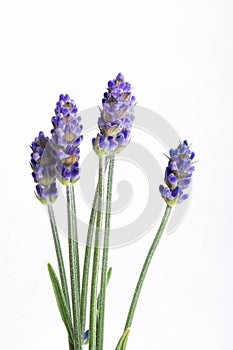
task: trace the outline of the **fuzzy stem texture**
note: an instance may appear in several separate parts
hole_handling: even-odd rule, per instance
[[[91,289],[90,314],[90,325],[89,346],[89,350],[96,350],[96,339],[97,333],[96,335],[97,317],[97,302],[98,280],[99,267],[100,257],[100,242],[102,226],[103,207],[104,191],[104,157],[99,157],[99,178],[98,185],[99,189],[98,194],[98,207],[96,227],[95,240],[94,254],[93,259],[92,280]]]
[[[66,185],[67,199],[67,204],[68,226],[68,233],[69,251],[70,273],[71,286],[72,306],[73,315],[74,341],[74,350],[82,350],[82,341],[80,325],[80,302],[78,290],[77,269],[77,265],[76,244],[74,234],[75,226],[74,222],[73,207],[74,206],[72,193],[71,184]]]
[[[105,309],[106,293],[107,283],[108,263],[109,241],[110,231],[111,211],[112,193],[113,175],[115,158],[113,154],[110,158],[108,177],[106,205],[105,224],[104,243],[102,261],[101,285],[100,289],[99,306],[98,334],[97,343],[97,350],[103,350],[104,338],[104,323]]]
[[[136,308],[138,301],[146,275],[154,254],[167,223],[170,216],[171,210],[172,209],[168,204],[165,211],[165,212],[158,230],[156,235],[150,248],[146,258],[139,277],[136,288],[134,293],[126,322],[124,331],[131,327]]]

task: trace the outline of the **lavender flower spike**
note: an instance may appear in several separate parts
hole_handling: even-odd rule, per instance
[[[36,195],[39,200],[44,204],[48,204],[49,202],[53,203],[56,199],[58,195],[56,184],[55,167],[56,160],[53,156],[52,151],[48,142],[49,138],[45,136],[43,132],[40,132],[38,136],[34,140],[30,146],[32,150],[30,164],[33,171],[32,174],[34,181],[37,183],[36,188]]]
[[[195,154],[189,148],[188,142],[186,140],[180,143],[177,149],[170,149],[170,155],[168,165],[165,172],[165,178],[164,180],[167,186],[160,185],[159,189],[162,196],[168,205],[172,206],[185,200],[188,198],[188,194],[183,191],[188,188],[191,182],[192,174],[195,169],[193,165],[193,161]]]
[[[83,138],[81,134],[82,128],[81,121],[81,117],[77,115],[78,110],[74,101],[67,94],[65,95],[61,94],[59,100],[56,105],[55,111],[56,115],[52,118],[53,130],[51,131],[52,135],[50,142],[55,154],[57,160],[57,164],[56,168],[57,176],[61,183],[67,185],[71,182],[73,184],[78,181],[80,174],[79,162],[80,155],[79,157],[80,151],[79,146]]]
[[[127,146],[130,141],[132,124],[134,119],[134,108],[136,103],[136,99],[131,93],[131,85],[127,82],[125,82],[122,73],[119,73],[116,78],[108,82],[107,92],[105,92],[102,101],[102,105],[101,114],[98,121],[100,132],[92,141],[95,152],[100,156],[105,155],[109,155],[112,153],[118,153]]]

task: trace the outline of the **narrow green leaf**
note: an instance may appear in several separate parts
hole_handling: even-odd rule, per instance
[[[107,274],[107,284],[108,284],[112,275],[112,267],[110,267]]]
[[[69,311],[63,294],[62,291],[59,281],[53,268],[50,263],[49,265],[48,263],[48,269],[53,289],[55,297],[56,297],[57,305],[62,319],[68,332],[68,334],[73,344],[73,331],[71,321],[69,315]]]
[[[124,336],[124,338],[122,342],[122,345],[121,350],[125,350],[126,348],[127,343],[130,331],[130,328],[129,328],[125,331]]]
[[[130,328],[127,328],[126,330],[120,339],[117,345],[116,350],[125,350],[127,342],[129,336]]]
[[[99,322],[99,318],[100,302],[100,293],[98,294],[97,303],[97,327],[98,329]],[[107,286],[109,282],[112,274],[112,267],[110,267],[107,273]]]

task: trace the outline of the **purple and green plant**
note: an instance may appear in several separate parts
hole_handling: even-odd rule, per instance
[[[103,96],[98,122],[99,131],[92,141],[93,149],[99,160],[98,180],[92,206],[87,234],[82,276],[81,276],[76,207],[74,187],[80,177],[80,145],[83,139],[81,121],[76,104],[67,94],[60,96],[55,108],[55,114],[52,118],[52,125],[51,136],[47,137],[41,131],[31,144],[31,164],[33,180],[36,184],[35,195],[41,203],[47,206],[58,264],[59,278],[52,266],[48,263],[48,269],[59,312],[66,328],[68,336],[69,350],[81,350],[88,345],[89,350],[104,350],[104,337],[106,294],[107,286],[112,273],[112,268],[108,266],[109,244],[111,229],[111,212],[113,181],[116,154],[124,150],[130,142],[135,112],[136,99],[132,94],[131,84],[127,83],[120,72],[116,78],[108,82],[106,91]],[[191,150],[187,141],[182,141],[176,149],[171,149],[168,156],[168,163],[165,173],[165,185],[160,185],[159,190],[162,197],[166,203],[166,208],[159,227],[145,260],[134,292],[122,335],[115,350],[124,350],[126,347],[136,308],[145,278],[156,249],[171,215],[172,207],[188,199],[188,195],[185,190],[190,186],[194,169],[193,161],[195,154]],[[68,286],[66,272],[53,205],[58,197],[57,181],[65,186],[67,210],[70,292]],[[90,290],[90,307],[89,320],[87,314],[88,296]],[[105,189],[105,178],[107,172],[107,185]]]

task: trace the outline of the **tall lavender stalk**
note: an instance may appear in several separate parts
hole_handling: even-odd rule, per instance
[[[132,323],[139,298],[146,275],[153,257],[156,249],[168,222],[173,206],[180,203],[188,198],[188,194],[184,193],[184,191],[191,183],[192,174],[195,169],[193,165],[193,161],[195,154],[190,149],[187,141],[183,141],[175,150],[171,149],[169,159],[168,165],[165,172],[165,182],[167,186],[165,188],[162,184],[159,189],[162,196],[167,204],[165,212],[158,230],[150,248],[142,268],[134,293],[126,321],[124,331],[124,335],[128,331],[125,341],[124,347],[118,349],[121,350],[125,349],[129,333]]]
[[[54,154],[49,142],[49,138],[45,136],[43,132],[40,132],[38,136],[34,140],[31,145],[32,152],[31,157],[30,163],[33,171],[32,175],[35,182],[37,183],[36,188],[36,196],[42,203],[47,205],[48,212],[50,220],[51,228],[52,232],[59,271],[61,285],[67,308],[69,321],[72,325],[71,317],[71,313],[69,295],[67,283],[66,275],[61,246],[54,213],[53,208],[53,203],[57,198],[58,194],[56,184],[56,170],[55,172],[56,160]],[[73,350],[73,340],[69,338],[69,346],[70,350]]]
[[[96,339],[96,350],[103,350],[104,336],[104,322],[108,265],[109,238],[110,232],[111,206],[112,196],[113,172],[114,170],[115,154],[123,150],[128,144],[131,138],[131,130],[134,117],[134,108],[136,101],[135,97],[131,93],[131,85],[127,82],[125,82],[122,73],[119,73],[116,78],[108,82],[108,87],[107,91],[104,95],[102,102],[102,107],[100,116],[98,122],[100,133],[92,140],[94,150],[99,157],[106,156],[110,158],[109,165],[106,205],[104,240],[104,244],[102,258],[102,264],[101,279],[98,310],[98,316],[96,308],[95,315],[90,316],[98,319],[94,330]],[[97,269],[96,264],[99,263],[99,259],[93,259],[93,270]],[[100,254],[98,247],[98,254],[95,250],[96,256]],[[90,326],[90,332],[93,330]]]
[[[55,111],[56,115],[52,119],[53,126],[52,135],[50,142],[57,160],[56,169],[56,175],[60,182],[66,186],[67,204],[68,230],[68,240],[70,268],[71,289],[74,337],[74,350],[81,350],[83,338],[81,333],[80,320],[80,270],[79,255],[78,238],[74,189],[74,185],[78,180],[80,175],[79,162],[78,164],[80,151],[79,146],[83,138],[81,134],[82,126],[80,123],[81,119],[77,114],[78,110],[74,101],[67,95],[60,95],[59,100],[56,105]]]

